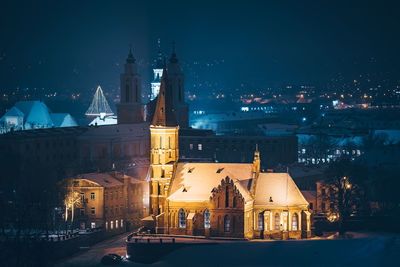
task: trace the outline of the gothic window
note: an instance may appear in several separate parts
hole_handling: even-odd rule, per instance
[[[225,215],[224,220],[224,232],[230,232],[230,219],[228,215]]]
[[[210,213],[208,209],[206,209],[204,213],[204,228],[210,228]]]
[[[170,135],[168,138],[168,142],[169,150],[171,148],[171,144]]]
[[[262,212],[258,214],[258,230],[264,230],[264,213]]]
[[[292,229],[293,231],[297,231],[298,229],[298,217],[297,213],[294,213],[292,221]]]
[[[186,226],[186,220],[185,213],[183,209],[180,209],[179,212],[179,227],[181,228],[185,228]]]
[[[220,198],[218,196],[217,201],[217,206],[219,209],[220,205]]]
[[[225,207],[229,207],[229,190],[228,186],[226,186],[225,197]]]
[[[233,208],[236,208],[236,204],[237,206],[236,201],[237,201],[236,197],[233,197]]]
[[[275,215],[275,230],[280,230],[280,216],[277,212]]]

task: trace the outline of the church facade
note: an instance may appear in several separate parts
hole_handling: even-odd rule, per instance
[[[184,235],[216,236],[246,238],[272,238],[276,239],[301,238],[310,237],[310,215],[307,202],[288,173],[260,173],[260,155],[256,148],[253,163],[189,163],[179,162],[179,123],[175,116],[176,98],[164,63],[163,75],[161,79],[160,90],[156,102],[153,119],[150,126],[151,143],[150,152],[150,209],[157,233]]]

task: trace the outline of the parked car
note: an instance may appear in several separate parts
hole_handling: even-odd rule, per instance
[[[123,257],[117,254],[106,254],[108,255],[104,255],[101,260],[101,263],[105,265],[117,265],[121,263],[123,259]]]

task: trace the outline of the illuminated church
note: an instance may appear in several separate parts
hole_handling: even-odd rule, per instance
[[[179,73],[178,64],[175,69],[173,64],[177,63],[176,56],[173,52],[167,72],[165,61],[164,63],[158,96],[153,100],[155,105],[150,128],[151,136],[150,159],[150,213],[157,233],[184,235],[218,236],[227,237],[262,238],[286,239],[291,238],[304,238],[310,236],[310,215],[307,202],[288,173],[260,173],[260,155],[257,149],[254,153],[254,163],[189,163],[179,162],[179,145],[178,147],[180,121],[176,116],[179,105],[179,100],[183,98],[183,84],[179,85],[183,81]]]

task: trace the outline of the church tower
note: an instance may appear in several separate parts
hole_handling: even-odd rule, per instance
[[[175,113],[177,121],[179,126],[183,128],[189,128],[189,113],[188,115],[189,110],[188,105],[185,101],[184,90],[184,76],[175,51],[175,44],[173,44],[173,48],[171,56],[169,60],[168,71],[168,79],[170,83],[172,89],[173,97],[173,101],[175,109]]]
[[[177,164],[179,155],[178,138],[179,127],[176,120],[173,105],[173,97],[171,87],[167,75],[166,64],[164,60],[163,74],[161,79],[160,90],[157,101],[153,119],[150,128],[151,138],[150,161],[150,214],[157,215],[164,213],[166,210],[166,199],[173,172]],[[156,224],[160,227],[163,223],[161,222]]]
[[[131,48],[125,64],[125,72],[120,75],[120,102],[117,106],[118,120],[118,124],[122,124],[143,122],[144,115],[143,112],[143,107],[141,97],[141,86],[140,77],[137,71],[137,66],[135,62],[136,61],[132,53]]]
[[[152,100],[156,98],[159,92],[160,88],[161,79],[163,72],[163,59],[161,51],[160,40],[159,38],[158,40],[158,52],[157,57],[155,62],[155,66],[153,70],[153,80],[151,83],[151,96],[150,100]]]

